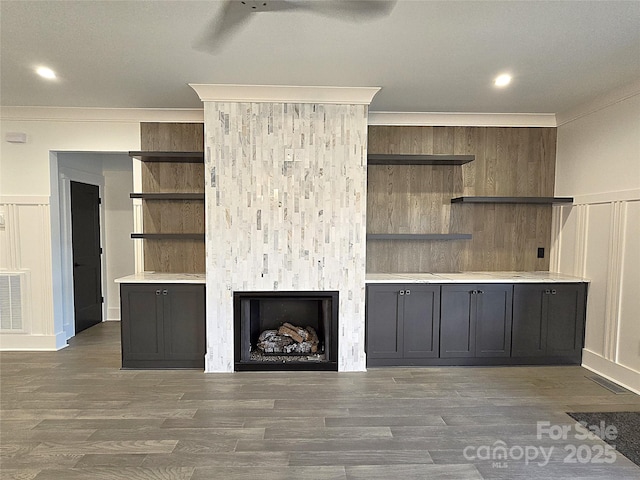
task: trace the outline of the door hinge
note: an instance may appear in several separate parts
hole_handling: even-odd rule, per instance
[[[104,303],[104,298],[105,297],[101,296],[101,303]]]
[[[98,205],[101,205],[102,201],[101,198],[98,198],[98,202],[97,200]]]
[[[99,254],[103,254],[103,250],[102,247],[99,247]]]

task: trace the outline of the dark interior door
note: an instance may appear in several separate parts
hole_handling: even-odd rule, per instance
[[[100,236],[99,187],[71,181],[71,192],[72,234],[74,294],[75,329],[76,333],[86,329],[102,321],[101,257]]]

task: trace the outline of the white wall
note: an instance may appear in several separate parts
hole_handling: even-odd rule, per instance
[[[64,330],[64,288],[62,274],[62,248],[60,236],[60,222],[55,223],[54,218],[59,210],[58,182],[52,182],[51,168],[57,168],[57,152],[124,152],[140,149],[139,122],[144,121],[202,121],[202,110],[169,111],[157,110],[40,108],[36,107],[2,107],[0,123],[0,210],[7,218],[6,228],[0,230],[0,272],[16,271],[25,272],[28,282],[24,304],[30,307],[29,317],[22,332],[0,332],[0,349],[52,350],[65,347],[67,335]],[[7,132],[23,132],[27,134],[27,144],[11,144],[4,140]],[[104,178],[119,176],[108,172]]]
[[[584,366],[633,390],[640,393],[640,296],[638,290],[640,277],[640,84],[636,84],[609,95],[557,118],[568,120],[558,130],[555,194],[559,196],[574,196],[573,207],[557,207],[554,212],[555,241],[552,268],[563,273],[586,277],[591,280],[588,298],[585,346],[582,357]]]
[[[120,311],[119,292],[114,280],[120,277],[132,274],[135,270],[134,245],[130,235],[134,231],[133,210],[133,203],[128,194],[133,192],[133,169],[131,157],[110,155],[103,160],[103,173],[105,180],[104,204],[105,208],[104,235],[105,240],[104,249],[106,256],[106,279],[107,291],[105,296],[106,306],[106,320],[120,320]]]

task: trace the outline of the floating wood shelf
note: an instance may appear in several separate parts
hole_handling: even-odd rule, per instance
[[[500,197],[478,196],[464,196],[451,199],[451,203],[492,203],[499,204],[497,203],[508,204],[561,204],[566,203],[570,204],[574,202],[572,197]]]
[[[475,159],[475,155],[451,155],[439,154],[429,155],[407,154],[369,154],[367,158],[368,165],[454,165],[462,165],[470,162]]]
[[[472,238],[472,234],[367,234],[367,240],[468,240]]]
[[[156,151],[130,151],[129,156],[140,160],[144,162],[167,162],[190,163],[204,163],[204,152],[178,152]]]
[[[183,240],[187,239],[200,240],[204,240],[206,234],[202,233],[154,233],[156,234],[148,233],[132,233],[131,236],[132,239],[138,239],[161,240],[165,239],[168,240]]]
[[[155,200],[205,200],[205,193],[171,193],[130,193],[130,198],[134,199]]]

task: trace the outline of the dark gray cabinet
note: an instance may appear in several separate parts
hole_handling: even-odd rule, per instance
[[[473,285],[466,284],[462,285],[442,285],[441,304],[440,358],[509,357],[511,352],[512,294],[513,287],[509,285],[493,284],[483,284]]]
[[[415,364],[411,359],[438,358],[439,306],[440,287],[415,284],[406,285],[396,284],[367,286],[367,317],[366,338],[368,365]]]
[[[123,368],[204,368],[205,342],[205,286],[198,284],[121,284],[121,306],[122,364]]]
[[[512,355],[516,357],[556,357],[576,363],[580,362],[584,336],[585,305],[586,299],[586,283],[576,284],[533,284],[515,285],[514,291]]]
[[[366,325],[367,366],[448,365],[510,365],[533,364],[567,364],[580,363],[584,338],[585,310],[587,290],[587,283],[545,284],[503,284],[486,283],[482,284],[375,284],[367,286]]]

